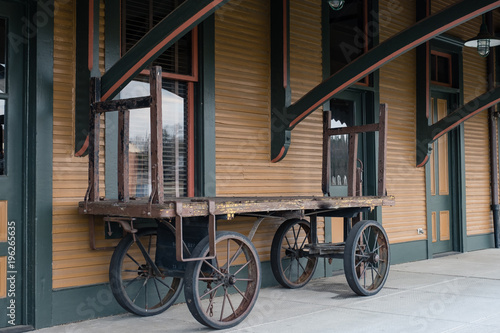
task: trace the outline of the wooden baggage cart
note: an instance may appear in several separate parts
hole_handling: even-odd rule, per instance
[[[92,227],[95,216],[103,216],[105,221],[119,223],[127,233],[115,249],[110,264],[110,285],[116,299],[123,308],[138,315],[147,316],[163,312],[175,302],[183,287],[187,306],[195,318],[204,325],[219,329],[228,328],[238,324],[250,313],[257,299],[262,277],[259,257],[251,240],[259,225],[267,219],[278,219],[282,221],[271,243],[271,267],[276,280],[285,287],[296,288],[304,286],[312,277],[319,258],[342,258],[347,281],[352,290],[360,295],[373,295],[382,289],[388,275],[390,263],[389,241],[382,225],[375,221],[359,221],[359,216],[379,206],[394,205],[394,198],[385,194],[385,175],[386,105],[381,105],[380,123],[336,129],[329,128],[330,116],[325,111],[323,169],[323,196],[289,197],[219,197],[165,198],[163,191],[161,96],[161,68],[153,67],[150,77],[151,96],[121,100],[101,102],[98,95],[99,79],[92,80],[91,126],[89,152],[89,187],[84,200],[79,205],[80,213],[89,215]],[[129,109],[149,107],[151,114],[151,159],[152,191],[149,198],[130,198],[128,186],[128,145]],[[114,111],[119,112],[118,198],[113,200],[99,197],[99,119],[101,114]],[[378,196],[361,196],[357,167],[357,137],[359,133],[379,131],[378,174]],[[330,135],[349,134],[349,156],[348,197],[330,197],[328,193]],[[317,217],[344,217],[344,243],[319,243],[317,232]],[[257,219],[248,237],[236,232],[217,232],[217,219],[231,220],[236,216],[251,216]],[[141,228],[145,221],[155,221],[154,227]],[[91,243],[95,245],[93,229],[91,227]]]

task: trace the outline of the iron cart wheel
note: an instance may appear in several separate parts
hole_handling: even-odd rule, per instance
[[[347,281],[351,289],[357,294],[363,296],[367,296],[374,295],[380,291],[385,283],[388,275],[390,264],[390,256],[388,238],[384,229],[377,221],[360,221],[353,226],[346,240],[344,256],[344,270]]]
[[[311,243],[311,230],[309,221],[297,219],[293,219],[285,222],[279,227],[273,239],[271,249],[271,266],[273,274],[278,282],[283,286],[289,288],[299,288],[305,285],[309,282],[313,275],[318,261],[318,257],[310,257],[304,250],[306,246]]]
[[[217,232],[216,239],[216,258],[189,262],[186,268],[185,277],[185,296],[188,308],[196,320],[202,324],[217,329],[221,329],[233,327],[245,319],[252,309],[256,302],[260,288],[261,280],[261,268],[259,259],[256,249],[248,238],[236,232]],[[193,251],[193,258],[207,257],[209,253],[209,240],[206,236],[196,247]]]
[[[113,254],[111,259],[109,271],[110,286],[114,296],[119,304],[128,311],[140,316],[152,316],[163,312],[173,304],[181,292],[182,286],[182,278],[166,276],[155,264],[155,259],[157,232],[157,228],[147,228],[138,231],[135,235],[136,241],[130,233],[120,241]]]

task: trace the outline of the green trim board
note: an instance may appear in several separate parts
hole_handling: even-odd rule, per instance
[[[331,68],[330,63],[331,62],[330,57],[331,57],[330,50],[330,37],[329,16],[329,12],[331,9],[329,5],[326,1],[321,1],[321,14],[322,48],[322,76],[323,80],[327,79],[330,75]],[[330,111],[330,103],[326,101],[323,105],[323,111]]]
[[[107,112],[105,115],[105,122],[106,126],[105,135],[105,173],[106,197],[112,199],[118,198],[118,173],[117,169],[118,157],[118,112]],[[120,17],[115,13],[120,13],[115,9],[120,8],[120,0],[106,0],[105,15],[105,68],[107,70],[113,66],[120,58],[121,54],[120,47],[121,24]],[[86,110],[88,114],[88,107]]]
[[[90,93],[89,87],[91,76],[100,76],[99,65],[99,22],[100,0],[93,0],[93,17],[90,17],[90,7],[91,3],[87,1],[77,1],[76,6],[76,62],[75,101],[75,152],[80,156],[84,156],[88,153],[86,143],[88,131],[89,117]],[[89,42],[89,29],[92,28],[93,34],[93,40]],[[92,59],[89,59],[90,51],[92,51]],[[92,49],[89,51],[91,45]]]
[[[36,119],[36,108],[35,90],[40,81],[33,83],[33,79],[37,77],[35,53],[38,39],[29,37],[25,25],[32,25],[31,14],[36,12],[51,25],[51,15],[50,0],[44,8],[36,8],[36,3],[26,3],[7,1],[0,1],[0,9],[2,21],[3,46],[5,69],[5,86],[1,95],[2,102],[2,110],[6,117],[2,116],[5,127],[4,140],[5,155],[3,160],[5,168],[0,177],[0,199],[7,200],[8,210],[9,243],[2,242],[0,251],[13,257],[8,259],[7,273],[10,281],[6,297],[0,299],[0,305],[4,310],[0,322],[0,330],[14,330],[27,324],[33,322],[35,290],[34,251],[32,233],[36,221],[33,214],[36,198],[30,191],[35,188],[36,159],[34,153],[37,142],[34,128]],[[38,31],[29,30],[29,34],[37,34]],[[29,50],[33,56],[29,57]],[[49,89],[51,99],[51,85]]]
[[[414,25],[391,37],[361,56],[329,78],[318,85],[289,107],[286,111],[288,126],[279,132],[272,134],[271,148],[273,152],[279,151],[278,155],[272,157],[272,161],[276,162],[284,158],[285,147],[276,147],[284,140],[288,132],[326,101],[356,82],[363,77],[369,74],[388,62],[436,36],[462,23],[500,6],[500,1],[476,0],[465,0],[446,8],[440,12],[419,21]]]
[[[27,211],[29,228],[27,238],[27,243],[30,261],[28,273],[28,304],[32,304],[27,318],[30,324],[38,328],[51,326],[52,308],[52,193],[53,120],[53,36],[54,27],[53,16],[51,16],[45,25],[38,26],[37,37],[30,41],[29,70],[29,80],[28,94],[30,109],[28,113],[28,180],[29,185],[28,189],[28,207]],[[47,7],[54,8],[53,0],[42,2],[33,2],[30,9],[31,17],[36,13],[42,13]]]
[[[271,1],[270,11],[271,23],[271,115],[271,136],[286,129],[287,123],[285,114],[287,108],[291,103],[290,68],[290,15],[289,0],[282,1]],[[291,137],[287,132],[284,136],[280,136],[278,140],[285,140],[277,144],[271,145],[271,159],[275,156],[279,155],[281,151],[275,151],[272,149],[285,149],[284,156],[288,150],[291,142]]]
[[[200,26],[199,33],[199,40],[201,52],[199,67],[199,72],[200,76],[197,94],[199,98],[197,105],[195,124],[195,164],[199,167],[196,167],[195,192],[195,196],[216,196],[216,160],[215,109],[215,21],[214,14],[205,20]]]

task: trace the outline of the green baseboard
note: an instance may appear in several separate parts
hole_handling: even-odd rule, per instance
[[[427,241],[423,240],[424,241],[416,241],[400,243],[390,245],[391,261],[391,265],[396,264],[415,261],[423,260],[427,259]]]
[[[467,250],[469,251],[473,251],[480,250],[488,248],[494,248],[495,246],[494,239],[494,235],[495,234],[491,233],[490,234],[486,234],[470,236],[467,236]]]
[[[52,300],[53,298],[52,326],[109,316],[124,313],[124,311],[115,299],[108,284],[95,285],[82,287],[65,289],[53,291]]]

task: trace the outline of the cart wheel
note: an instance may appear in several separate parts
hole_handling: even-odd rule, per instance
[[[135,235],[136,241],[134,241],[133,235],[129,234],[120,241],[113,254],[110,262],[109,275],[111,289],[118,303],[126,310],[140,316],[152,316],[163,312],[173,304],[181,292],[182,286],[182,279],[177,277],[169,277],[164,275],[154,263],[155,259],[157,232],[156,228],[146,228],[138,231]]]
[[[353,226],[346,240],[344,256],[344,270],[347,281],[351,289],[357,294],[363,296],[373,295],[379,292],[385,283],[388,275],[390,264],[390,258],[388,238],[384,229],[377,221],[360,221]]]
[[[217,329],[221,329],[233,327],[245,319],[252,309],[257,299],[261,282],[261,268],[259,259],[256,249],[248,238],[236,232],[217,232],[216,241],[217,254],[215,259],[208,259],[189,262],[186,268],[185,277],[185,297],[189,310],[196,320],[202,324]],[[196,247],[193,251],[193,257],[207,257],[209,253],[209,240],[206,236]]]
[[[305,285],[309,282],[313,275],[318,261],[316,257],[308,257],[308,253],[304,251],[305,246],[311,243],[310,222],[298,219],[293,219],[285,222],[279,227],[273,239],[271,249],[271,265],[273,274],[277,281],[283,286],[289,288],[299,288]]]

